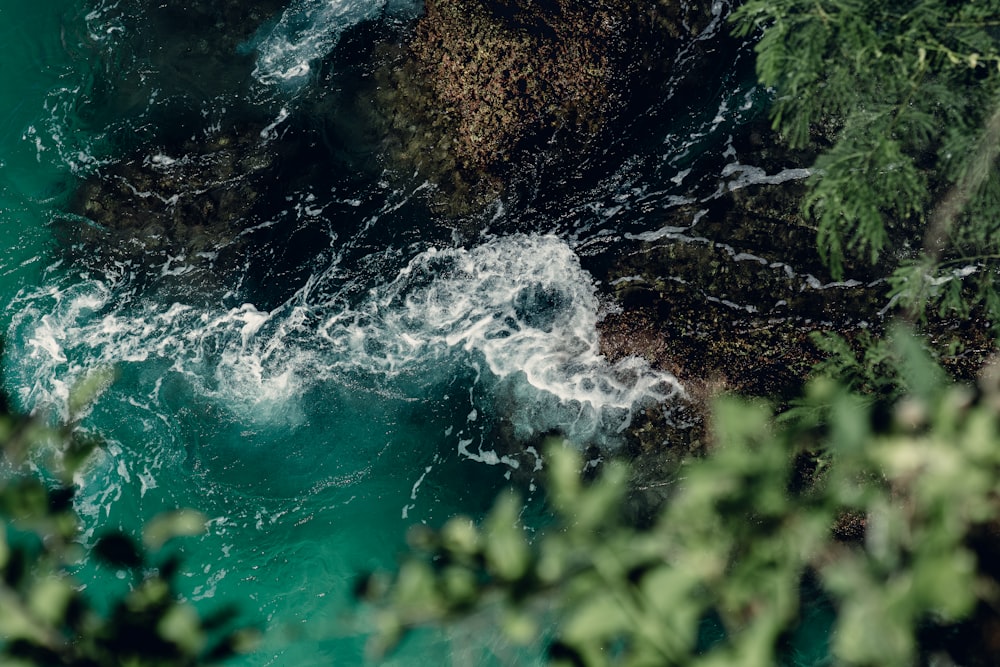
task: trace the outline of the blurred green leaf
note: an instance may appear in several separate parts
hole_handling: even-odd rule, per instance
[[[508,610],[504,615],[502,623],[503,633],[512,641],[521,645],[528,645],[535,639],[538,633],[538,625],[534,618],[529,614],[521,610]]]
[[[586,530],[595,530],[608,522],[617,519],[619,510],[627,490],[626,485],[629,474],[627,467],[616,462],[605,466],[602,476],[582,494],[578,496],[577,501],[567,516],[577,523],[580,528]]]
[[[182,603],[172,605],[158,622],[157,629],[160,636],[181,648],[187,655],[196,656],[202,651],[206,644],[206,637],[199,616],[192,606]]]
[[[595,595],[570,609],[562,628],[562,639],[573,646],[581,646],[593,641],[600,642],[613,637],[627,629],[631,619],[619,601],[611,592]]]
[[[145,524],[143,531],[143,542],[148,549],[155,551],[162,547],[167,541],[176,537],[201,535],[206,531],[207,519],[202,513],[189,509],[181,509],[176,511],[159,514]]]
[[[461,606],[475,601],[478,592],[477,577],[468,567],[454,565],[446,567],[441,574],[443,592],[447,596],[450,606]]]
[[[569,447],[564,440],[557,438],[550,438],[545,444],[546,459],[545,463],[550,487],[550,492],[553,503],[558,510],[567,513],[573,510],[581,489],[580,472],[582,465],[582,459],[576,451]]]
[[[446,523],[441,532],[442,546],[453,554],[467,560],[477,553],[480,547],[480,537],[478,529],[469,517],[454,517]]]
[[[488,568],[502,579],[508,581],[517,580],[525,574],[528,568],[530,555],[527,543],[520,525],[520,513],[522,506],[519,498],[514,493],[506,493],[499,498],[485,523],[485,537],[484,554]]]
[[[0,572],[2,572],[7,566],[10,556],[10,549],[7,538],[7,527],[6,522],[0,519]]]
[[[70,601],[74,595],[74,589],[66,578],[52,575],[37,580],[29,593],[29,604],[28,609],[34,618],[49,626],[58,626],[66,611]]]
[[[407,561],[400,569],[394,591],[395,600],[404,608],[418,609],[425,606],[432,612],[441,608],[441,600],[436,588],[434,573],[427,564],[419,561]]]

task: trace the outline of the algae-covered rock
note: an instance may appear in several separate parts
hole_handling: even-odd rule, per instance
[[[679,42],[707,20],[708,12],[691,4],[637,3],[630,0],[429,0],[412,39],[381,71],[378,105],[387,121],[389,152],[396,163],[437,185],[440,193],[438,203],[445,212],[460,213],[474,208],[503,189],[506,180],[542,150],[555,159],[582,161],[593,146],[607,140],[612,122],[625,107],[635,87],[662,74],[669,57]]]
[[[759,124],[750,124],[733,139],[733,151],[742,157],[722,167],[722,177],[713,191],[692,193],[687,202],[666,210],[658,228],[619,243],[628,245],[619,249],[606,273],[597,276],[606,287],[607,313],[599,324],[602,351],[611,361],[636,354],[676,376],[688,391],[690,422],[686,430],[665,422],[654,413],[640,416],[628,431],[629,447],[643,476],[637,486],[649,486],[654,497],[663,466],[669,467],[686,454],[700,451],[709,438],[704,432],[712,397],[723,391],[780,399],[795,396],[822,354],[811,341],[811,332],[833,330],[849,335],[880,325],[883,288],[877,271],[851,265],[847,279],[834,280],[815,251],[815,231],[800,213],[806,170],[812,156],[789,152],[775,135]]]
[[[262,142],[259,127],[240,131],[220,132],[206,139],[188,140],[179,145],[145,149],[130,158],[105,166],[80,184],[69,207],[69,215],[58,221],[57,231],[62,238],[61,247],[81,265],[105,272],[113,266],[154,276],[183,275],[197,272],[207,279],[213,279],[210,273],[199,269],[225,270],[224,263],[237,264],[239,236],[247,224],[247,216],[264,185],[264,175],[273,160],[266,142]]]
[[[814,334],[836,334],[864,365],[880,363],[865,354],[865,340],[883,334],[898,313],[887,295],[892,262],[873,266],[860,262],[846,265],[843,278],[833,278],[816,250],[815,227],[802,211],[806,176],[815,154],[791,150],[760,121],[744,127],[733,139],[731,157],[714,192],[698,192],[665,212],[659,227],[619,242],[609,270],[596,276],[605,286],[607,313],[599,324],[602,350],[611,362],[634,354],[675,375],[691,396],[692,427],[686,434],[652,413],[634,421],[628,432],[629,451],[635,455],[639,470],[649,471],[647,487],[662,477],[655,471],[709,441],[704,430],[713,397],[721,391],[769,399],[782,408],[784,401],[798,397],[817,364],[828,357]],[[938,361],[953,378],[974,381],[995,345],[988,327],[975,313],[966,320],[930,313],[921,323],[911,322]]]
[[[809,332],[828,329],[853,330],[879,321],[880,284],[865,277],[836,281],[826,275],[812,250],[812,231],[795,215],[802,190],[800,183],[749,186],[703,205],[679,206],[663,224],[670,231],[661,237],[642,242],[616,264],[609,279],[623,311],[610,314],[602,324],[605,349],[612,357],[636,353],[656,360],[698,393],[708,395],[719,388],[754,395],[792,395],[820,356],[809,340]]]

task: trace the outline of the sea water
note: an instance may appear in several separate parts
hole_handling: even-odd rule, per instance
[[[5,388],[21,409],[65,420],[72,385],[94,371],[112,370],[116,379],[88,409],[80,427],[100,434],[106,443],[78,478],[84,545],[111,529],[132,532],[161,511],[191,506],[209,517],[208,533],[183,543],[182,593],[205,610],[236,602],[246,620],[265,629],[262,650],[237,662],[249,665],[360,664],[367,634],[363,615],[351,615],[350,587],[359,572],[393,565],[412,523],[439,524],[455,514],[482,515],[498,491],[515,480],[531,499],[540,454],[526,445],[556,431],[574,443],[610,452],[620,445],[634,411],[654,406],[668,414],[686,395],[678,381],[637,357],[611,364],[600,354],[596,324],[604,306],[586,263],[607,262],[628,240],[662,232],[659,212],[692,201],[691,183],[724,184],[733,174],[752,181],[726,146],[729,134],[762,95],[748,81],[745,56],[729,54],[702,98],[681,103],[680,123],[665,124],[656,114],[635,130],[625,154],[608,156],[608,169],[579,192],[556,186],[546,205],[496,204],[477,219],[480,234],[459,236],[431,214],[422,195],[427,184],[399,185],[386,178],[351,134],[351,87],[369,76],[363,28],[401,32],[421,8],[415,1],[353,0],[251,3],[261,18],[227,21],[220,1],[218,25],[186,25],[184,12],[137,0],[8,0],[0,11],[0,213],[5,251],[0,261]],[[261,200],[230,237],[217,237],[196,253],[118,255],[82,242],[67,250],[65,230],[94,223],[69,211],[80,185],[135,161],[167,179],[176,167],[206,158],[164,148],[207,141],[242,123],[254,127],[252,154],[282,161],[281,178],[253,185]],[[538,658],[514,650],[487,628],[470,623],[450,633],[424,633],[391,658],[401,664],[532,664]],[[95,599],[126,584],[120,574],[85,561],[80,574]],[[715,4],[716,20],[701,39],[719,36],[726,3]],[[138,200],[162,195],[131,186]],[[233,185],[246,186],[248,177],[233,173]]]

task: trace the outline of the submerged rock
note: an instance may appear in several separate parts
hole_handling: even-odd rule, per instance
[[[67,203],[65,214],[54,223],[61,254],[75,265],[100,275],[121,276],[142,285],[172,283],[180,290],[225,284],[242,262],[243,231],[254,222],[251,213],[275,177],[277,143],[266,132],[277,112],[249,98],[246,91],[254,61],[246,45],[253,35],[284,4],[283,0],[199,0],[182,4],[129,0],[94,11],[83,23],[93,34],[81,40],[93,42],[107,75],[98,77],[80,104],[86,121],[102,139],[88,165],[98,165],[81,177]],[[114,35],[113,41],[103,42],[105,35]]]
[[[157,277],[196,274],[202,280],[213,282],[239,262],[239,236],[247,224],[247,217],[264,185],[264,174],[271,166],[273,158],[257,127],[241,131],[220,132],[202,140],[190,139],[177,146],[146,149],[130,158],[108,165],[86,179],[77,190],[69,207],[69,214],[56,223],[63,250],[80,265],[103,272],[115,269]],[[193,277],[188,277],[187,286],[193,285]]]
[[[522,0],[427,0],[425,15],[418,21],[413,38],[380,70],[377,103],[386,124],[391,160],[437,186],[439,209],[457,215],[478,207],[504,189],[507,181],[544,151],[549,159],[578,162],[608,137],[612,122],[629,102],[638,84],[659,78],[680,41],[706,23],[710,12],[700,3],[637,3],[627,0],[551,0],[545,3]]]

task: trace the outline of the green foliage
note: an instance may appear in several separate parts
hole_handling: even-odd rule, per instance
[[[820,351],[826,354],[826,358],[814,366],[814,375],[832,378],[852,390],[869,398],[869,402],[898,397],[905,394],[913,394],[927,400],[927,393],[947,382],[948,376],[934,358],[934,354],[927,344],[904,325],[898,324],[889,329],[888,335],[877,336],[867,331],[857,336],[853,345],[842,335],[832,332],[814,332],[810,338]],[[797,410],[792,410],[791,416],[798,414]]]
[[[857,254],[867,252],[870,261],[874,264],[890,241],[884,212],[889,211],[898,219],[909,219],[920,214],[928,198],[926,178],[905,154],[899,141],[894,139],[886,126],[892,120],[882,113],[854,112],[848,116],[841,138],[830,150],[819,157],[814,167],[821,176],[815,179],[803,205],[807,216],[818,221],[818,244],[821,254],[835,275],[842,275],[845,250]]]
[[[233,626],[234,610],[228,608],[204,618],[178,595],[173,580],[181,563],[166,545],[172,538],[202,533],[206,519],[195,511],[183,510],[158,516],[146,526],[141,544],[121,532],[104,533],[91,548],[93,556],[109,567],[120,569],[130,577],[131,589],[110,603],[108,613],[100,613],[70,573],[85,551],[77,542],[79,521],[73,506],[73,475],[100,444],[98,439],[80,434],[70,426],[50,428],[37,419],[0,415],[0,445],[6,462],[0,464],[0,665],[70,665],[80,667],[176,667],[215,663],[251,646],[252,632]],[[70,392],[71,419],[75,421],[113,377],[102,371],[88,376]]]
[[[914,392],[884,407],[828,379],[811,384],[798,418],[777,421],[768,405],[722,397],[715,406],[712,428],[716,442],[709,456],[687,462],[678,473],[677,491],[651,527],[637,527],[622,520],[627,474],[619,464],[608,464],[594,483],[581,483],[581,457],[560,443],[549,447],[545,460],[556,523],[534,540],[518,525],[519,505],[513,496],[504,496],[481,528],[466,518],[454,518],[439,531],[422,528],[412,552],[395,575],[375,574],[360,590],[379,607],[382,630],[372,648],[388,650],[412,627],[492,612],[512,641],[529,642],[546,632],[551,665],[791,665],[809,604],[832,608],[829,649],[836,664],[903,666],[930,652],[958,663],[977,647],[963,641],[929,643],[932,636],[959,636],[996,602],[1000,588],[985,554],[997,547],[994,526],[1000,518],[1000,500],[994,492],[1000,471],[1000,390],[986,385],[982,393],[936,381],[933,364],[903,342],[900,357],[909,357]],[[973,537],[993,534],[987,549]],[[983,655],[982,665],[997,656]]]
[[[818,158],[803,212],[817,224],[819,249],[835,275],[841,275],[846,258],[860,257],[874,263],[889,253],[897,260],[925,251],[925,256],[907,261],[893,279],[893,297],[919,316],[928,304],[946,313],[962,314],[972,305],[986,306],[994,321],[1000,321],[1000,306],[995,277],[1000,255],[1000,170],[996,167],[1000,148],[1000,0],[955,3],[948,0],[747,0],[732,13],[735,34],[760,36],[756,48],[759,81],[776,91],[772,122],[794,148],[807,145],[818,135],[828,135],[834,145]]]

